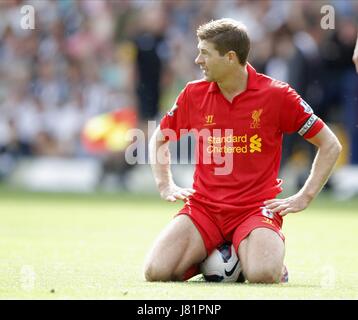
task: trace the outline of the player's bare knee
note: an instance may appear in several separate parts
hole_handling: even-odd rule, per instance
[[[154,278],[154,271],[152,265],[148,264],[146,264],[144,268],[144,276],[146,281],[155,281]]]
[[[269,284],[278,283],[280,282],[281,273],[280,269],[275,267],[269,266],[266,267],[256,268],[255,269],[246,271],[245,275],[247,279],[250,283],[265,283]]]
[[[275,275],[272,273],[250,273],[246,276],[249,283],[263,283],[270,284],[277,283],[279,282],[279,278]]]
[[[184,275],[183,272],[174,271],[171,276],[171,281],[182,281]]]
[[[157,281],[171,281],[172,277],[172,274],[169,269],[164,266],[161,266],[155,263],[150,262],[145,265],[144,270],[144,274],[146,281],[152,282]]]

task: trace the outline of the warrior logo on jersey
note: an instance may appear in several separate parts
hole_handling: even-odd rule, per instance
[[[214,115],[206,115],[205,117],[206,125],[212,125],[213,123]]]
[[[309,114],[313,113],[313,111],[309,104],[305,101],[302,98],[300,104],[303,107],[305,112]]]

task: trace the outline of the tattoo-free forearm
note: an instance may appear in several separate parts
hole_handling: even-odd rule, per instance
[[[169,141],[163,141],[160,137],[160,131],[156,130],[153,135],[150,141],[149,146],[149,157],[152,170],[156,185],[160,191],[174,183],[173,181],[172,174],[170,168],[170,160]]]
[[[303,194],[307,196],[312,200],[321,190],[327,181],[332,172],[334,166],[336,162],[341,151],[341,146],[337,141],[333,141],[329,144],[319,148],[313,163],[309,177],[300,191]]]

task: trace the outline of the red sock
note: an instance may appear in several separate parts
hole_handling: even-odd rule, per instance
[[[184,281],[188,280],[196,275],[200,273],[200,269],[199,264],[196,264],[192,266],[184,273],[183,280]]]

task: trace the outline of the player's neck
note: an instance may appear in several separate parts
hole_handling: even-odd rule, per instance
[[[222,81],[218,81],[217,83],[222,93],[228,100],[232,101],[234,97],[245,91],[247,87],[248,77],[248,73],[245,65],[245,66],[241,67],[241,66],[236,69],[235,72],[228,74]]]

